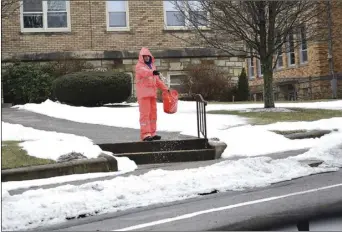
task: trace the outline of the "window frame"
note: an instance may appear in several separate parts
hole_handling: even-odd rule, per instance
[[[296,54],[295,43],[295,33],[291,32],[290,32],[293,38],[293,42],[292,40],[293,46],[293,51],[289,50],[291,49],[290,44],[291,43],[290,38],[290,34],[288,35],[287,44],[286,42],[287,46],[286,54],[287,56],[287,61],[288,67],[292,67],[296,66],[296,56],[295,52]],[[291,64],[291,54],[295,55],[294,56],[294,62],[295,63]]]
[[[257,76],[261,78],[262,78],[264,74],[263,74],[262,70],[261,63],[260,59],[256,59],[257,69],[258,69],[257,72]]]
[[[281,47],[277,52],[276,57],[277,61],[276,59],[276,69],[279,70],[283,69],[284,67],[283,55],[284,55],[281,49]],[[279,63],[281,59],[282,64],[280,67]]]
[[[129,20],[130,22],[129,13],[129,1],[123,1],[121,2],[125,2],[126,14],[126,27],[110,27],[109,24],[109,8],[108,4],[110,1],[111,0],[106,0],[106,25],[107,31],[129,31],[130,29],[130,25]],[[121,11],[116,11],[119,12],[123,12]]]
[[[299,29],[300,30],[298,35],[300,40],[299,51],[300,64],[307,64],[308,62],[308,45],[307,40],[305,37],[306,43],[305,41],[306,45],[306,49],[304,51],[302,48],[303,41],[302,34],[302,30],[304,30],[305,36],[306,38],[306,31],[304,26]],[[307,60],[305,61],[303,61],[303,52],[307,52],[306,53]]]
[[[167,81],[167,85],[170,89],[171,87],[171,76],[186,76],[186,72],[182,71],[167,71],[167,78],[166,76]],[[180,83],[179,85],[181,85]]]
[[[184,6],[182,7],[185,7],[187,15],[186,14],[185,21],[185,25],[183,26],[168,26],[167,15],[167,11],[165,6],[165,2],[172,2],[172,0],[171,1],[163,0],[163,6],[164,24],[164,29],[167,30],[187,30],[193,26],[187,18],[189,18],[189,5],[185,3],[189,2],[184,0],[178,1],[181,2]],[[205,26],[199,26],[198,28],[202,30],[204,30],[209,29],[209,25]],[[208,11],[207,14],[208,20],[210,16],[209,12]]]
[[[248,58],[247,61],[248,73],[248,77],[250,80],[255,79],[255,71],[254,59],[252,58]],[[253,73],[254,75],[251,75],[251,67],[253,71]]]
[[[132,85],[131,95],[132,97],[136,97],[136,90],[135,83],[136,85],[135,80],[133,73],[134,72],[124,72],[130,76]]]
[[[47,0],[42,0],[42,4],[43,22],[43,28],[24,28],[24,13],[37,13],[35,12],[24,12],[23,5],[23,0],[20,0],[20,23],[21,31],[22,33],[37,32],[42,32],[40,33],[49,32],[71,32],[71,16],[70,5],[70,1],[68,0],[64,1],[66,2],[67,23],[67,27],[61,28],[49,28],[47,27],[48,21],[47,22],[48,19],[47,14],[48,16],[48,11]]]

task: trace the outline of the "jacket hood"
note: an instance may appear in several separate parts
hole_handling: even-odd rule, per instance
[[[150,56],[152,60],[151,64],[152,63],[153,64],[155,60],[155,59],[152,55],[148,48],[143,47],[140,51],[139,56],[139,62],[145,64],[143,57],[145,55]]]

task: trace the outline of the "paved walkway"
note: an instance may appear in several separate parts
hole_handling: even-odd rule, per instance
[[[53,131],[78,135],[87,137],[91,139],[96,143],[115,143],[126,142],[139,141],[139,130],[134,129],[106,126],[93,124],[79,123],[67,120],[55,118],[32,112],[24,110],[20,110],[11,108],[2,108],[2,121],[14,124],[20,124],[27,127],[31,127],[37,129],[49,131]],[[168,132],[160,132],[159,134],[166,140],[172,140],[189,138],[188,136],[184,136],[179,133],[175,132],[174,133]]]

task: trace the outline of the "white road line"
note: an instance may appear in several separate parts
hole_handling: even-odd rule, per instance
[[[272,201],[290,197],[294,196],[303,195],[309,193],[317,192],[323,190],[325,190],[338,187],[342,187],[342,183],[338,184],[309,190],[305,191],[297,192],[289,194],[283,195],[267,198],[251,201],[226,206],[222,207],[205,210],[187,214],[181,215],[176,217],[159,220],[151,222],[128,227],[120,229],[114,230],[112,231],[126,231],[140,229],[148,227],[167,223],[177,221],[194,217],[201,215],[210,213],[220,211],[236,208],[255,204]]]

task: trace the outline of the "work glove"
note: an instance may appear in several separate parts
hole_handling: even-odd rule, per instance
[[[154,70],[153,73],[153,75],[160,75],[160,72],[156,70]]]

